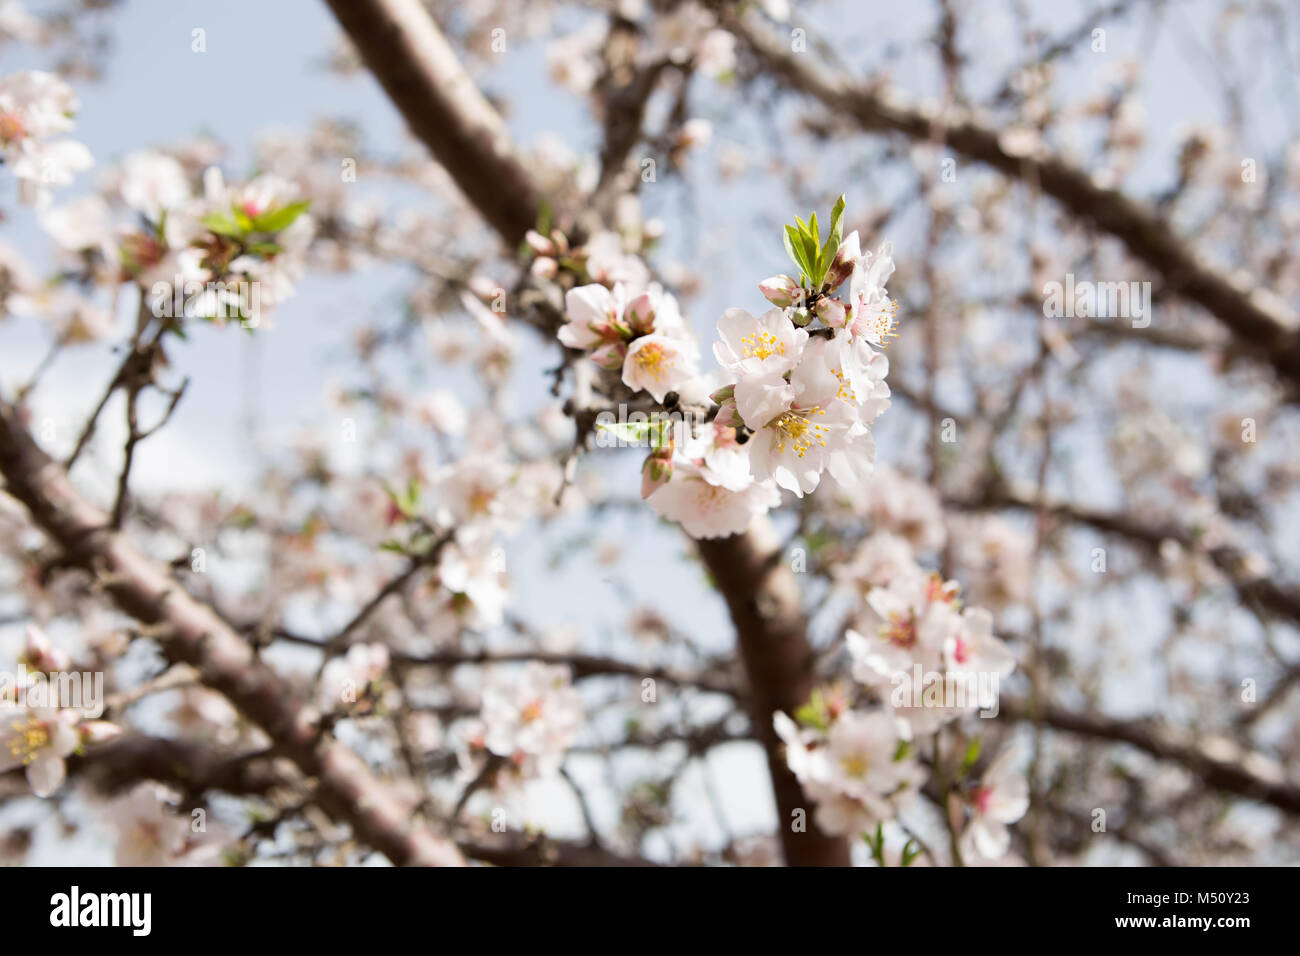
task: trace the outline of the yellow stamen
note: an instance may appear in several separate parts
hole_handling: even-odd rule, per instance
[[[829,430],[826,426],[812,423],[809,416],[814,414],[825,415],[824,410],[814,407],[803,414],[793,411],[783,412],[772,424],[778,430],[777,446],[778,452],[785,454],[788,439],[797,457],[802,459],[815,442],[823,448],[827,445],[825,437]]]
[[[763,361],[773,355],[785,355],[785,346],[776,335],[767,331],[761,331],[742,338],[742,345],[745,357],[756,357]]]
[[[22,766],[27,766],[34,762],[40,750],[48,745],[51,739],[46,723],[35,718],[24,721],[14,721],[11,725],[12,730],[16,732],[8,741],[9,750],[11,757],[18,758]]]
[[[666,356],[665,349],[659,344],[650,344],[639,349],[635,354],[635,360],[638,366],[656,380],[662,379]]]

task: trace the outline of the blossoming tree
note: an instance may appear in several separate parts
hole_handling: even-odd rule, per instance
[[[1144,191],[1131,172],[1143,148],[1136,65],[1113,57],[1102,93],[1063,106],[1058,87],[1132,15],[1128,3],[1051,38],[1025,20],[1025,51],[990,94],[968,16],[944,1],[922,17],[938,104],[905,98],[889,77],[887,44],[872,76],[860,75],[786,3],[591,4],[577,28],[560,5],[328,0],[343,37],[331,68],[372,74],[421,150],[371,144],[342,120],[263,139],[243,167],[206,135],[99,161],[78,137],[76,78],[35,67],[0,77],[0,152],[13,206],[41,238],[39,253],[0,242],[0,319],[45,330],[40,361],[0,366],[0,550],[13,666],[0,690],[0,853],[60,857],[59,841],[34,835],[46,813],[93,831],[119,864],[313,863],[638,865],[689,862],[899,866],[1090,862],[1269,862],[1295,854],[1299,591],[1293,578],[1295,388],[1300,372],[1295,293],[1300,146],[1264,141],[1274,160],[1238,163],[1246,128],[1182,130],[1174,187]],[[255,478],[233,488],[139,485],[139,467],[160,430],[177,430],[205,342],[299,336],[314,282],[366,280],[389,267],[402,274],[402,305],[354,329],[346,375],[300,434],[247,448]],[[525,152],[480,84],[525,47],[544,47],[552,82],[590,103],[601,145],[591,158],[545,140]],[[689,214],[671,215],[671,199],[741,185],[758,198],[757,228],[732,206],[723,267],[685,267]],[[50,409],[51,377],[82,353],[99,357],[104,388],[74,422]],[[57,57],[69,20],[4,5],[0,35]],[[722,644],[700,632],[710,612],[730,626]],[[552,584],[570,562],[585,562],[579,585]],[[714,131],[721,127],[715,174],[700,169]],[[890,170],[862,188],[863,166]]]

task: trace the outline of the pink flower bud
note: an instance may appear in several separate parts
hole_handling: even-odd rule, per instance
[[[642,474],[641,498],[648,498],[652,493],[671,479],[673,472],[672,447],[668,446],[661,449],[657,449],[648,456],[643,465]]]
[[[798,283],[788,275],[781,274],[764,280],[759,285],[760,293],[774,305],[781,308],[789,307],[802,297],[802,291]]]
[[[119,726],[110,722],[99,720],[81,722],[77,727],[82,744],[102,744],[121,736],[123,731]]]
[[[846,311],[844,305],[838,299],[824,297],[818,300],[814,310],[819,318],[829,327],[836,328],[843,326],[846,320]]]
[[[648,333],[653,331],[653,325],[655,316],[654,301],[649,292],[644,292],[633,299],[628,305],[625,311],[625,317],[632,331],[639,333]]]
[[[721,405],[728,401],[734,401],[735,384],[731,384],[723,387],[711,393],[709,397],[716,404]]]
[[[744,423],[739,414],[734,398],[728,398],[720,402],[720,407],[714,418],[714,426],[736,427],[743,427]]]
[[[29,625],[26,632],[26,643],[21,662],[31,670],[47,674],[68,670],[71,665],[71,659],[67,652],[53,647],[47,636],[37,627]]]
[[[529,229],[525,236],[525,241],[534,252],[541,256],[554,257],[556,254],[556,248],[553,241],[535,230]]]
[[[558,271],[558,264],[556,260],[549,257],[542,256],[535,259],[530,267],[531,274],[536,277],[549,279],[554,278]]]
[[[843,240],[838,248],[834,259],[827,273],[823,287],[824,291],[833,291],[851,276],[855,267],[861,256],[859,236],[856,230]]]
[[[612,371],[618,371],[622,369],[627,353],[627,345],[622,342],[613,342],[602,346],[594,351],[591,356],[594,362],[602,368]]]

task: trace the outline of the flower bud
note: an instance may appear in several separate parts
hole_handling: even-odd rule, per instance
[[[543,256],[552,257],[556,256],[556,247],[553,241],[535,230],[529,229],[525,236],[525,241],[532,250],[539,255]]]
[[[744,423],[739,414],[734,398],[727,398],[720,403],[718,412],[714,415],[713,424],[717,426],[740,428],[744,427]]]
[[[856,265],[861,256],[859,233],[855,230],[842,241],[827,272],[823,287],[824,291],[833,291],[851,276]]]
[[[101,720],[93,720],[80,723],[77,728],[80,735],[81,744],[102,744],[121,736],[123,731],[119,726],[110,722]]]
[[[592,360],[602,368],[611,371],[618,371],[622,369],[627,353],[627,345],[621,341],[606,344],[595,350],[592,354]]]
[[[542,256],[535,259],[530,267],[530,272],[534,277],[550,279],[555,277],[558,271],[558,264],[556,260],[547,256]]]
[[[766,299],[774,305],[781,308],[789,307],[802,297],[802,289],[794,279],[787,275],[781,274],[764,280],[759,285],[760,292]]]
[[[734,401],[735,384],[734,383],[718,389],[710,394],[710,399],[716,404],[721,405],[728,401]]]
[[[836,328],[843,326],[846,320],[846,311],[844,305],[838,299],[825,297],[818,300],[814,310],[819,318],[829,327]]]
[[[671,479],[673,473],[672,446],[670,444],[652,452],[646,459],[643,465],[642,474],[641,498],[648,498],[652,493]]]
[[[652,332],[655,318],[654,300],[649,292],[643,292],[632,300],[625,309],[625,318],[633,332],[641,334]]]
[[[21,661],[30,670],[48,674],[68,670],[71,665],[70,656],[63,650],[54,648],[46,635],[37,627],[29,625],[26,632],[26,642]]]

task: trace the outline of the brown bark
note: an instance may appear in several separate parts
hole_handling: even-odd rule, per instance
[[[417,137],[448,172],[469,201],[510,244],[516,244],[538,220],[539,196],[533,181],[514,150],[503,122],[476,86],[437,27],[418,0],[326,0],[366,64]]]
[[[745,535],[698,541],[698,550],[728,605],[751,689],[750,711],[755,733],[765,750],[778,810],[778,827],[785,859],[790,865],[848,866],[850,857],[846,840],[821,833],[812,820],[812,807],[786,763],[783,746],[773,727],[773,712],[791,713],[808,699],[813,687],[813,653],[806,636],[806,623],[794,575],[785,563],[768,519],[757,517]],[[798,810],[803,810],[804,832],[793,829]]]

